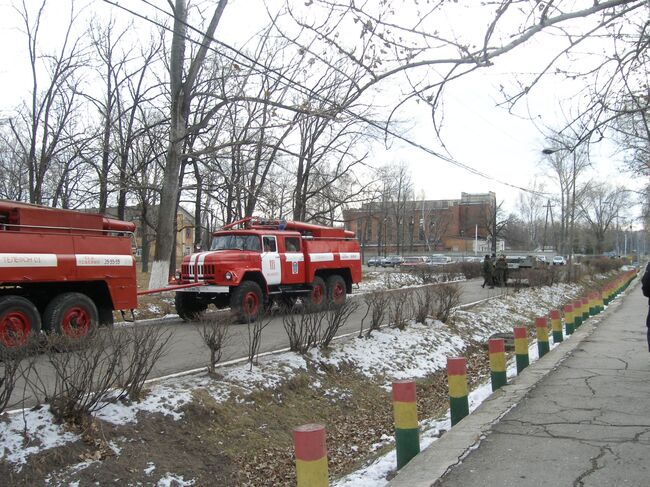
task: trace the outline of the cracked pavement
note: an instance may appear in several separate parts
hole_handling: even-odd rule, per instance
[[[412,461],[388,486],[394,487],[517,486],[564,486],[579,487],[612,486],[650,486],[650,468],[646,462],[650,457],[650,357],[646,342],[645,316],[648,311],[648,303],[636,281],[605,312],[584,324],[573,337],[559,346],[504,389],[494,394],[476,411]]]

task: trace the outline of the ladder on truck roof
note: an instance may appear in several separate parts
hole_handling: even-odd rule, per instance
[[[263,219],[256,217],[248,217],[233,222],[222,227],[222,230],[226,230],[233,229],[238,226],[244,229],[255,229],[260,230],[269,229],[282,231],[285,230],[300,232],[302,236],[312,236],[316,238],[336,238],[351,239],[355,238],[354,232],[339,228],[329,227],[321,225],[292,221],[272,219]]]

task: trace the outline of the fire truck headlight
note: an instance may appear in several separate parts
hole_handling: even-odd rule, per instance
[[[228,280],[232,280],[233,276],[232,272],[229,271],[225,273],[225,279]]]
[[[177,282],[180,282],[182,277],[181,271],[176,271],[175,274],[175,278]]]

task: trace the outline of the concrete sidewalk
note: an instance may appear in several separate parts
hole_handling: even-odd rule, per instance
[[[646,342],[645,316],[648,310],[648,300],[642,296],[638,278],[604,313],[592,318],[570,338],[527,369],[510,384],[492,395],[482,405],[409,463],[388,485],[392,487],[475,486],[644,486],[650,485],[650,357]]]

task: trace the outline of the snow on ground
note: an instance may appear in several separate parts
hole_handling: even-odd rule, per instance
[[[354,289],[354,294],[359,294],[390,289],[406,288],[423,285],[422,279],[415,274],[406,272],[392,271],[382,272],[378,271],[365,272],[363,281],[358,284]],[[433,280],[431,283],[440,282],[460,281],[466,278],[462,275],[451,275],[443,273],[431,276]]]
[[[53,419],[48,407],[43,407],[37,410],[26,410],[6,418],[0,424],[4,423],[4,427],[0,428],[0,459],[4,459],[10,463],[17,465],[18,472],[27,461],[28,456],[52,448],[76,441],[81,437],[77,435],[66,431],[64,427],[54,424]]]
[[[578,285],[560,284],[552,287],[529,289],[491,299],[468,310],[456,310],[453,327],[430,319],[426,324],[412,323],[402,331],[388,327],[373,333],[371,338],[353,338],[334,342],[329,351],[313,350],[305,357],[289,352],[261,357],[258,364],[251,369],[248,364],[230,365],[220,368],[221,379],[217,380],[206,373],[174,378],[151,383],[148,395],[139,403],[125,404],[120,402],[108,403],[96,414],[97,418],[117,424],[137,424],[138,412],[155,412],[180,420],[183,416],[181,408],[192,401],[194,390],[202,389],[220,403],[232,396],[238,397],[257,388],[274,388],[309,366],[317,368],[321,365],[334,366],[346,363],[353,366],[368,377],[382,377],[388,390],[392,380],[423,377],[445,367],[447,355],[460,355],[467,344],[457,333],[477,341],[485,341],[493,333],[511,331],[513,325],[531,321],[536,316],[545,314],[581,293]],[[39,410],[10,415],[0,429],[0,459],[5,459],[19,470],[31,454],[78,440],[78,436],[53,423],[48,407]],[[361,487],[383,485],[386,473],[395,466],[394,451],[376,461],[368,467],[335,484],[340,487]],[[435,440],[441,431],[449,429],[449,417],[423,422],[422,447]],[[490,393],[490,385],[486,384],[471,393],[470,398],[472,410]],[[167,474],[157,485],[170,485],[174,480],[180,485],[192,485],[193,480],[186,480]],[[323,390],[323,395],[338,400],[342,391]],[[537,348],[535,342],[531,346],[531,362],[537,358]],[[384,438],[377,448],[392,442],[392,438]],[[321,389],[321,383],[314,379],[310,387]],[[510,366],[508,376],[514,375]]]

